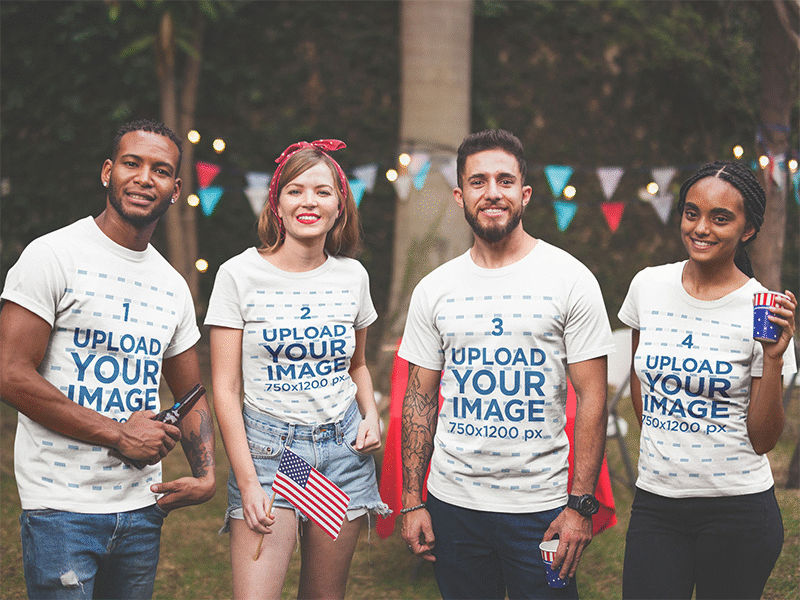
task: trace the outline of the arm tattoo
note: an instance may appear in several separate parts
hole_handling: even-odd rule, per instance
[[[428,466],[433,450],[433,443],[438,413],[438,384],[432,391],[421,389],[418,366],[410,364],[408,384],[403,403],[401,445],[402,453],[404,486],[407,491],[416,492],[421,492]]]
[[[208,474],[209,470],[214,468],[215,464],[214,455],[214,429],[211,417],[208,411],[204,409],[196,408],[194,412],[199,420],[194,428],[183,435],[182,446],[194,477],[200,478]]]

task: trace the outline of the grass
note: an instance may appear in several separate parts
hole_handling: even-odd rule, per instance
[[[226,484],[228,467],[221,441],[217,441],[218,489],[214,498],[206,504],[177,511],[168,517],[163,528],[161,555],[154,597],[158,599],[219,599],[231,597],[228,534],[218,534],[226,507]],[[350,573],[347,597],[358,599],[440,599],[430,564],[420,562],[408,553],[397,531],[385,541],[379,539],[373,527],[371,531],[363,531]],[[585,553],[577,577],[579,591],[583,599],[612,599],[621,597],[621,577],[625,535],[633,493],[624,478],[624,470],[616,440],[609,440],[607,456],[612,475],[618,524],[596,537]],[[785,539],[782,553],[764,592],[766,600],[783,600],[800,596],[800,493],[784,488],[789,462],[800,429],[800,392],[796,387],[789,409],[786,429],[770,458],[776,482],[776,490],[784,521]],[[20,509],[13,473],[13,442],[17,413],[5,404],[0,409],[0,598],[7,600],[26,598],[22,565],[18,518]],[[621,414],[631,426],[625,441],[631,457],[636,458],[638,443],[638,429],[628,403],[623,400]],[[177,477],[188,470],[181,451],[170,453],[164,464],[165,478]],[[292,561],[283,594],[286,599],[296,597],[300,553],[296,553]]]

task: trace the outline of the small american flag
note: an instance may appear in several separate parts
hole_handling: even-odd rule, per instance
[[[346,513],[350,498],[339,488],[315,469],[307,462],[287,448],[284,448],[277,473],[272,486],[273,491],[279,493],[311,520],[318,525],[336,541]]]

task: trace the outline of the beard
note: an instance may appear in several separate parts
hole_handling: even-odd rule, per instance
[[[133,212],[127,209],[118,195],[113,175],[109,177],[108,194],[109,202],[122,219],[135,227],[140,228],[146,227],[159,219],[166,212],[170,205],[169,199],[164,200],[159,205],[159,200],[154,201],[156,208],[151,212],[147,214],[141,214]]]
[[[500,241],[512,232],[517,227],[521,220],[522,216],[522,208],[516,211],[509,210],[509,219],[505,225],[499,226],[484,227],[478,222],[477,211],[471,214],[465,203],[464,208],[465,218],[476,236],[489,243],[495,243]]]

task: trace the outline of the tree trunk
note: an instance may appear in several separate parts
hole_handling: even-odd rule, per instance
[[[164,11],[156,42],[156,68],[158,77],[161,103],[162,121],[184,141],[182,163],[179,175],[183,182],[181,195],[176,204],[169,209],[162,219],[166,232],[168,260],[186,280],[195,302],[195,309],[199,313],[199,277],[194,264],[197,258],[198,250],[196,227],[196,209],[186,204],[186,197],[194,190],[193,146],[185,142],[187,133],[193,128],[201,62],[202,37],[204,25],[203,13],[198,11],[192,44],[195,53],[187,56],[179,107],[178,100],[175,59],[174,25],[170,12]]]
[[[771,2],[761,2],[760,6],[762,19],[760,48],[761,60],[761,84],[760,115],[763,144],[770,157],[779,159],[772,168],[786,170],[785,162],[789,150],[790,116],[792,103],[791,86],[795,72],[792,64],[797,53],[795,45],[782,23],[776,5]],[[783,290],[781,283],[781,269],[785,238],[788,179],[782,187],[776,184],[766,169],[764,175],[764,185],[767,195],[767,204],[764,222],[756,240],[752,244],[751,258],[756,278],[770,290]]]
[[[392,275],[389,309],[383,331],[383,349],[379,362],[377,382],[388,382],[393,356],[394,344],[402,333],[411,293],[420,279],[434,268],[465,251],[471,242],[471,234],[462,212],[453,199],[452,189],[437,171],[437,165],[453,156],[463,137],[469,132],[470,109],[472,20],[472,3],[463,1],[431,0],[402,0],[401,5],[401,106],[400,141],[403,151],[430,153],[433,165],[422,190],[416,190],[413,186],[407,200],[397,199],[396,204]]]

